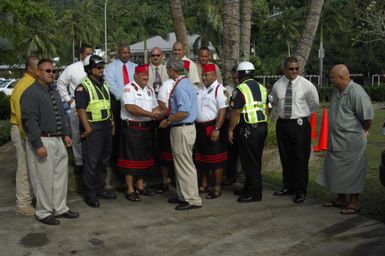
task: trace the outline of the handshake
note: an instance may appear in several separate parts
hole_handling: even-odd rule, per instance
[[[155,120],[161,120],[163,119],[165,115],[164,111],[163,111],[158,107],[157,107],[153,109],[151,114],[151,118]]]

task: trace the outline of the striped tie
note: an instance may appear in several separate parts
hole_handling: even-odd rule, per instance
[[[284,116],[287,120],[288,119],[291,117],[292,111],[292,82],[290,79],[289,82],[287,86],[285,99],[284,110]]]
[[[55,115],[56,123],[56,132],[57,134],[61,134],[63,129],[62,124],[61,115],[60,115],[56,99],[51,88],[48,89],[48,90],[50,94],[52,101]]]

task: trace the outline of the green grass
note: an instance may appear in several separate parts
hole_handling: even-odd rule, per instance
[[[375,111],[375,117],[373,121],[371,129],[369,130],[368,147],[368,165],[364,191],[360,198],[361,214],[380,220],[385,220],[385,188],[380,184],[379,175],[379,167],[381,159],[381,154],[384,149],[385,151],[385,136],[383,133],[383,124],[385,120],[385,103],[374,103]],[[316,177],[320,169],[325,153],[315,153],[315,161],[312,161],[309,167],[309,179],[308,194],[321,201],[331,200],[336,196],[315,182]],[[263,173],[263,177],[264,181],[277,185],[281,185],[282,181],[282,177],[281,170],[274,172],[267,172]],[[322,108],[328,105],[323,103],[317,112],[317,134],[319,134],[322,118]]]

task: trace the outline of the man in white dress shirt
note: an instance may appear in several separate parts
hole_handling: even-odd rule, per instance
[[[283,171],[283,189],[274,193],[275,196],[281,196],[289,194],[295,194],[294,203],[302,203],[305,199],[308,182],[308,168],[311,146],[311,130],[309,121],[309,117],[313,111],[315,111],[319,104],[319,99],[316,87],[309,81],[298,74],[299,67],[298,60],[294,57],[288,57],[284,62],[283,72],[284,74],[273,86],[272,94],[273,98],[273,105],[278,116],[276,131],[279,150]]]
[[[72,144],[72,148],[74,157],[75,166],[74,170],[77,178],[77,190],[79,194],[81,190],[81,175],[78,180],[78,177],[82,170],[83,166],[82,147],[79,130],[79,120],[78,115],[76,110],[75,97],[75,91],[76,87],[80,84],[81,80],[87,76],[83,64],[83,60],[88,56],[93,54],[93,47],[87,44],[83,44],[80,49],[80,60],[70,65],[64,70],[60,76],[57,81],[57,89],[61,97],[61,100],[69,105],[71,110],[69,117],[70,126],[71,130]]]

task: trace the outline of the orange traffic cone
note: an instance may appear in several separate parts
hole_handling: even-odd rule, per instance
[[[320,151],[317,145],[316,144],[316,137],[317,133],[316,124],[316,112],[313,112],[310,118],[311,132],[311,139],[314,146],[313,145],[313,150],[314,152],[318,152]]]
[[[328,110],[329,109],[325,108],[323,110],[323,116],[321,125],[321,129],[320,134],[318,148],[319,150],[323,151],[327,150],[328,138]]]

